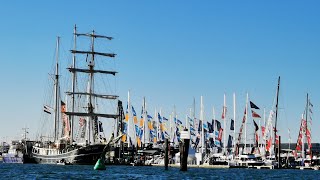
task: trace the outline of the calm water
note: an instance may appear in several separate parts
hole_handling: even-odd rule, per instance
[[[221,169],[189,168],[187,172],[180,172],[178,168],[170,168],[166,172],[163,167],[142,167],[134,166],[136,167],[128,166],[108,166],[106,171],[94,171],[92,166],[78,166],[74,165],[70,166],[48,165],[22,164],[0,164],[0,179],[143,179],[147,180],[152,179],[320,179],[320,171],[308,170],[267,170],[245,169]]]

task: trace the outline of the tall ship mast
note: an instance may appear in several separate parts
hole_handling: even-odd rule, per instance
[[[67,68],[71,74],[71,91],[66,92],[66,98],[64,102],[59,93],[60,89],[59,58],[59,36],[57,41],[56,60],[56,66],[54,78],[54,109],[52,107],[54,119],[54,128],[53,141],[40,141],[33,146],[32,155],[37,163],[50,164],[54,164],[58,162],[63,162],[75,164],[94,164],[100,157],[107,142],[104,133],[101,119],[105,118],[110,119],[117,119],[122,112],[117,108],[106,111],[103,105],[98,105],[98,103],[104,104],[107,102],[118,100],[118,96],[106,94],[108,89],[104,88],[101,93],[96,86],[102,83],[98,82],[99,77],[97,74],[116,76],[117,71],[101,70],[96,68],[96,64],[105,63],[97,57],[115,58],[116,54],[112,53],[98,52],[95,48],[95,39],[103,39],[109,41],[113,39],[112,37],[96,34],[94,30],[90,33],[77,33],[77,28],[75,25],[74,30],[74,47],[70,51],[72,54],[72,63],[71,67]],[[77,37],[89,38],[91,41],[89,50],[77,50]],[[108,132],[111,134],[114,130],[121,131],[121,128],[117,127]],[[80,77],[86,80],[81,87],[80,83]],[[51,114],[50,109],[45,107],[45,112]],[[86,55],[85,62],[82,57],[76,58],[81,55]],[[123,104],[117,101],[115,107]]]

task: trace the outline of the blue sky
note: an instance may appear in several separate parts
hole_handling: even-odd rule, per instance
[[[314,107],[314,114],[312,130],[313,142],[320,142],[319,125],[319,92],[320,62],[320,14],[318,1],[199,1],[178,1],[76,1],[53,1],[3,2],[0,8],[1,36],[0,50],[2,67],[0,73],[1,92],[0,96],[1,115],[0,138],[12,138],[20,136],[22,127],[26,126],[30,128],[30,135],[33,136],[39,127],[40,114],[42,110],[45,87],[48,79],[47,75],[52,64],[55,47],[56,36],[60,36],[65,55],[72,46],[72,31],[75,23],[81,32],[88,32],[94,29],[99,33],[115,37],[108,48],[118,54],[115,60],[119,74],[116,88],[121,100],[126,101],[127,91],[131,91],[133,104],[139,109],[144,95],[152,112],[161,107],[165,113],[169,114],[175,105],[182,120],[191,105],[195,96],[198,114],[200,97],[204,95],[204,104],[207,119],[211,119],[212,107],[216,107],[217,115],[222,113],[223,93],[227,94],[227,105],[232,112],[232,92],[237,94],[237,118],[241,118],[244,109],[246,92],[249,92],[250,99],[260,107],[270,110],[275,94],[278,76],[281,76],[279,127],[283,142],[288,140],[287,128],[291,129],[292,142],[296,142],[300,118],[305,106],[306,93],[309,93]]]

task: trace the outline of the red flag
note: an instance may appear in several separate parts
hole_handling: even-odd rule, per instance
[[[225,106],[223,106],[222,117],[222,119],[225,119],[226,111],[227,111],[227,107]]]
[[[265,127],[263,126],[261,126],[262,134],[263,137],[265,133]]]
[[[252,110],[251,109],[252,113],[252,117],[255,118],[261,118],[261,116]]]
[[[279,144],[279,137],[280,136],[276,135],[276,144]]]
[[[219,131],[218,140],[220,140],[220,142],[222,138],[223,128],[220,128]]]
[[[266,140],[266,150],[269,151],[270,151],[271,145],[271,140],[272,142],[271,136],[269,140]]]

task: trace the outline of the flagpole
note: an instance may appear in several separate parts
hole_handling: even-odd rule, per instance
[[[146,133],[145,129],[146,117],[146,105],[145,96],[143,99],[143,142],[145,145],[146,141],[146,136],[145,138]]]
[[[130,129],[131,127],[130,119],[131,117],[131,112],[130,114],[131,110],[130,97],[130,89],[128,92],[128,126],[127,139],[128,147],[131,147],[130,139],[131,133],[130,135],[131,129]]]
[[[156,142],[160,141],[159,140],[158,135],[159,131],[158,133],[159,123],[159,119],[157,123],[156,121],[157,126],[156,127]],[[156,108],[155,107],[154,118],[157,119],[158,119],[158,117]]]

